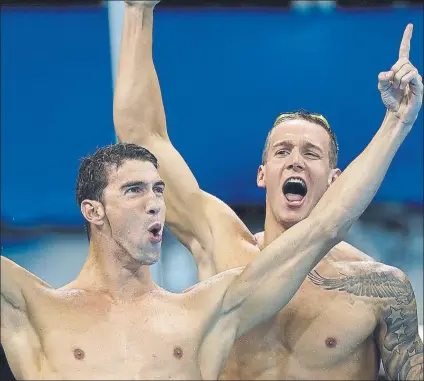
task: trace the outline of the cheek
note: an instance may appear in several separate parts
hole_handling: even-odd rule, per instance
[[[165,220],[166,209],[166,205],[164,201],[162,201],[160,210],[160,214],[163,220],[164,218]]]
[[[323,195],[328,188],[329,187],[328,182],[328,178],[324,175],[320,176],[322,177],[317,177],[313,184],[313,194],[319,198]]]
[[[105,207],[105,212],[110,222],[111,221],[116,221],[120,220],[125,213],[122,209],[122,206],[120,209],[119,206],[117,204],[113,204],[111,203]]]
[[[330,174],[329,169],[320,165],[313,168],[311,168],[311,176],[313,187],[313,189],[318,193],[326,192],[325,191],[329,186],[329,178]]]
[[[268,167],[266,174],[266,184],[270,186],[281,183],[280,182],[281,176],[281,169],[278,167],[271,168],[273,167],[269,168]]]
[[[128,226],[132,223],[130,222],[135,220],[135,214],[134,209],[125,207],[121,204],[117,205],[110,205],[106,210],[106,215],[110,224],[112,228],[116,233],[128,231]]]

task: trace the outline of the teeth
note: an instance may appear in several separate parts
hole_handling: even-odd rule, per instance
[[[297,183],[302,184],[305,188],[306,186],[305,182],[301,179],[297,178],[291,178],[286,181],[286,184],[291,183]]]

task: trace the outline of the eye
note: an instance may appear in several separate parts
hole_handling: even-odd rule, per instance
[[[306,153],[305,156],[315,158],[319,158],[320,156],[316,153],[310,151]]]
[[[278,150],[275,154],[276,155],[285,155],[289,154],[289,151],[285,149],[280,149],[282,150]]]
[[[162,194],[164,193],[164,186],[156,186],[152,189],[156,192]]]
[[[143,192],[143,188],[140,186],[135,186],[128,188],[125,192],[125,194],[136,194],[141,193]]]

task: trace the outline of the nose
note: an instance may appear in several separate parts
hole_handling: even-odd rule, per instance
[[[146,204],[146,208],[145,209],[147,214],[152,215],[156,215],[160,212],[162,205],[161,199],[160,201],[157,196],[153,193],[151,197],[149,199]]]
[[[293,150],[290,156],[290,160],[289,162],[288,169],[290,169],[299,172],[299,171],[303,171],[305,168],[304,162],[302,156],[297,150]]]
[[[160,203],[155,201],[150,201],[146,206],[146,213],[150,215],[157,215],[160,211],[161,210]]]
[[[155,206],[151,206],[147,211],[148,214],[151,215],[157,215],[159,213],[160,209],[159,207]]]

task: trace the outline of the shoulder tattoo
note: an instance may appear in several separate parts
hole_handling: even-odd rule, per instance
[[[334,290],[343,291],[358,296],[378,298],[395,298],[398,304],[409,304],[414,297],[412,288],[409,282],[405,282],[389,271],[381,272],[373,272],[356,275],[347,275],[343,274],[336,278],[326,278],[321,276],[318,272],[314,270],[308,274],[308,277],[315,285],[320,286],[327,290]]]

